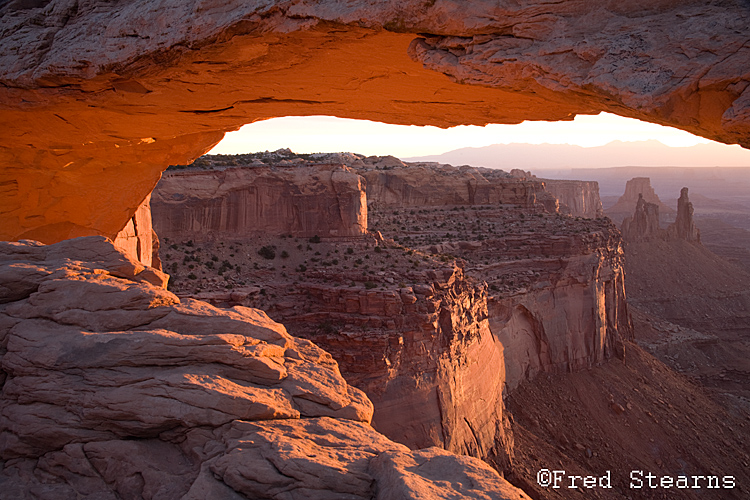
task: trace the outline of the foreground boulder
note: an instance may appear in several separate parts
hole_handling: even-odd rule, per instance
[[[0,489],[11,498],[183,498],[187,499],[298,498],[527,498],[481,461],[435,449],[413,452],[375,432],[369,425],[373,406],[363,393],[345,383],[332,357],[309,341],[293,337],[259,310],[240,307],[222,311],[200,301],[179,299],[164,288],[166,275],[127,258],[104,238],[91,236],[48,246],[29,241],[0,244],[0,349],[3,383],[0,404]]]

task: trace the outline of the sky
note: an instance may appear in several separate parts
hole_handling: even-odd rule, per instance
[[[369,155],[391,155],[402,158],[439,154],[464,147],[480,147],[494,144],[527,143],[573,144],[585,147],[601,146],[616,140],[628,142],[634,141],[657,140],[670,147],[686,147],[711,141],[680,130],[606,113],[595,115],[579,115],[571,122],[551,122],[529,121],[516,125],[459,126],[447,129],[427,127],[392,125],[362,120],[355,120],[324,116],[275,118],[246,125],[236,132],[229,133],[209,154],[236,154],[288,148],[297,153],[332,152],[351,152]]]

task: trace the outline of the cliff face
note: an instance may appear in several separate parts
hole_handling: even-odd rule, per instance
[[[604,215],[601,200],[599,194],[599,187],[596,181],[561,180],[543,179],[546,191],[552,194],[560,203],[560,212],[571,215],[575,217],[596,218]]]
[[[509,204],[532,209],[535,205],[544,206],[544,185],[539,181],[514,178],[504,172],[470,167],[455,167],[448,165],[426,164],[416,164],[387,166],[381,169],[376,166],[363,169],[362,174],[367,181],[367,202],[378,206],[407,208],[428,206],[485,205]]]
[[[0,401],[0,483],[7,498],[165,498],[204,499],[249,498],[281,500],[291,495],[368,500],[376,498],[414,498],[425,487],[443,497],[465,498],[484,493],[507,499],[528,499],[479,460],[455,456],[436,448],[412,452],[369,428],[372,405],[362,392],[346,384],[331,356],[310,342],[293,337],[261,311],[240,307],[221,310],[196,300],[182,300],[164,288],[164,275],[125,256],[103,237],[72,239],[50,247],[34,242],[0,243],[0,346],[2,394]]]
[[[116,236],[113,241],[116,248],[131,258],[147,266],[151,266],[161,271],[161,264],[159,256],[159,239],[152,226],[152,218],[150,202],[151,196],[150,194],[138,208],[133,216],[124,227]]]
[[[167,165],[189,162],[215,145],[225,132],[263,118],[288,115],[332,115],[404,124],[441,126],[571,119],[575,114],[607,111],[673,126],[719,141],[750,145],[750,88],[742,71],[747,59],[748,13],[742,2],[660,2],[644,8],[642,2],[560,3],[423,2],[233,1],[216,4],[194,1],[77,2],[54,0],[47,2],[4,2],[1,7],[0,72],[0,161],[5,166],[0,175],[0,239],[39,238],[48,241],[98,233],[112,238],[125,226]]]
[[[497,294],[491,298],[488,309],[491,329],[505,348],[506,382],[511,390],[524,380],[531,380],[541,373],[575,372],[601,363],[612,356],[623,356],[623,340],[632,338],[632,326],[628,312],[624,286],[623,251],[618,233],[612,226],[581,240],[570,235],[565,242],[558,239],[553,244],[558,249],[548,258],[501,263],[486,271],[502,276],[526,272],[533,274],[531,285],[513,294]]]
[[[416,285],[401,287],[399,291],[361,290],[319,285],[300,288],[309,299],[289,297],[293,302],[304,303],[307,314],[271,307],[270,314],[284,322],[292,333],[308,338],[325,347],[338,360],[347,380],[367,393],[376,407],[372,426],[392,439],[413,448],[437,446],[456,453],[479,457],[497,465],[500,469],[507,468],[512,457],[512,441],[503,407],[502,397],[505,380],[503,347],[489,329],[486,293],[458,269],[443,268],[425,273],[410,273],[403,277]]]
[[[165,173],[154,192],[152,203],[154,225],[158,234],[171,240],[219,238],[239,238],[256,234],[286,234],[303,237],[350,237],[363,235],[367,227],[367,206],[362,178],[345,167],[330,165],[310,167],[273,167],[257,166],[206,171],[188,170]]]

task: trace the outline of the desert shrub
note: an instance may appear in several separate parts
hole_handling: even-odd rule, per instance
[[[377,286],[374,282],[370,281],[366,281],[364,284],[365,288],[368,289],[372,289],[376,287]]]
[[[271,260],[275,259],[276,255],[275,248],[270,245],[266,245],[268,246],[263,246],[258,252],[258,254],[262,257],[266,259]]]
[[[317,235],[314,236],[309,239],[310,244],[311,243],[315,243],[316,244],[321,242],[321,238]]]
[[[188,276],[189,279],[193,280],[197,279],[197,277],[194,273],[190,273]]]
[[[285,259],[289,257],[289,253],[285,250],[283,250],[280,255],[280,257]]]
[[[348,247],[346,251],[347,254],[353,254],[354,252],[354,251],[352,247]]]

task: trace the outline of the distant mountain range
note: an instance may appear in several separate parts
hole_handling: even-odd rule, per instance
[[[604,146],[585,148],[580,146],[563,144],[500,144],[475,148],[463,148],[436,155],[401,159],[405,161],[433,161],[455,165],[468,165],[502,169],[508,171],[515,168],[535,171],[553,169],[595,168],[625,166],[678,166],[683,167],[750,166],[750,151],[739,146],[731,146],[715,143],[701,144],[689,147],[669,147],[656,140],[635,142],[614,141]]]

